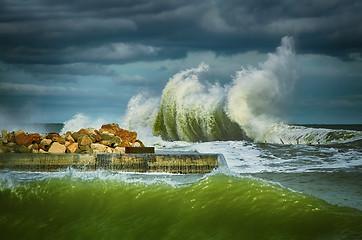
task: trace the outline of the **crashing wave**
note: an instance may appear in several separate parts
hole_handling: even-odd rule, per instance
[[[316,129],[293,126],[281,123],[279,118],[293,89],[298,76],[298,70],[292,37],[284,37],[281,42],[281,46],[277,48],[275,53],[269,54],[267,60],[256,68],[248,67],[236,72],[230,84],[223,86],[217,83],[209,83],[204,76],[210,67],[203,63],[196,68],[187,69],[176,74],[170,79],[163,91],[161,98],[147,98],[140,94],[130,100],[125,119],[125,123],[128,128],[135,129],[151,127],[154,135],[160,136],[165,140],[174,141],[178,140],[191,142],[223,140],[251,140],[263,142],[289,144],[323,144],[344,141],[362,137],[361,132],[351,131]]]

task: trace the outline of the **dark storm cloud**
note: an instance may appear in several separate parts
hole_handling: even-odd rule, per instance
[[[58,64],[78,62],[123,63],[141,60],[149,60],[184,57],[188,51],[211,50],[220,53],[233,53],[250,50],[272,51],[284,35],[295,35],[300,52],[322,53],[344,57],[354,56],[362,51],[362,3],[358,1],[340,1],[336,0],[320,1],[290,1],[286,0],[274,1],[237,0],[209,1],[171,1],[167,0],[146,1],[142,0],[118,1],[114,0],[104,1],[93,0],[61,1],[32,0],[28,1],[8,0],[2,2],[0,9],[0,56],[3,61],[14,63],[35,63]]]

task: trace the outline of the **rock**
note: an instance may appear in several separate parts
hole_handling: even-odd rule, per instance
[[[39,148],[44,150],[47,151],[52,143],[52,140],[50,139],[46,139],[46,138],[42,140],[41,141],[39,144]]]
[[[92,153],[93,152],[90,146],[86,145],[84,146],[79,146],[79,147],[75,152],[75,153],[88,154]]]
[[[50,147],[48,151],[50,153],[65,153],[66,149],[66,147],[58,142],[53,142]]]
[[[119,132],[120,128],[118,124],[113,123],[113,124],[102,125],[100,130],[98,131],[101,133],[110,133],[115,135]]]
[[[36,133],[37,134],[32,134],[20,133],[16,135],[15,136],[15,142],[19,145],[23,145],[28,146],[34,142],[39,141],[40,139],[40,135]]]
[[[2,138],[6,139],[7,137],[7,130],[3,129],[1,130]]]
[[[16,145],[14,149],[16,153],[30,153],[33,151],[24,145]]]
[[[28,136],[32,138],[32,142],[35,143],[33,142],[38,142],[40,139],[40,135],[37,133],[31,133],[33,134],[28,134]]]
[[[37,152],[42,153],[48,153],[48,152],[42,149],[38,149],[40,150]]]
[[[43,135],[36,133],[28,134],[21,130],[14,132],[7,132],[7,130],[2,130],[0,140],[0,153],[9,152],[13,152],[54,153],[113,153],[111,152],[123,153],[127,152],[126,147],[144,147],[143,143],[137,139],[137,133],[120,128],[118,124],[111,124],[103,125],[99,131],[93,128],[85,128],[75,132],[68,132],[60,136],[58,133],[51,133]]]
[[[131,147],[131,143],[126,141],[123,141],[117,146],[122,147]]]
[[[86,134],[82,133],[75,132],[71,135],[75,141],[76,142],[80,142],[80,139],[84,136],[88,136]]]
[[[81,129],[77,132],[81,134],[89,135],[89,132],[85,129]]]
[[[110,147],[106,146],[105,153],[113,153],[114,151],[114,149]]]
[[[30,145],[31,143],[32,142],[28,140],[31,140],[27,137],[29,136],[23,132],[24,133],[15,134],[15,142],[19,145]]]
[[[136,141],[137,137],[137,133],[135,132],[131,132],[127,130],[121,129],[118,124],[113,123],[113,124],[102,125],[101,130],[100,128],[99,132],[103,133],[107,132],[119,137],[123,140],[121,141],[126,141],[132,143],[133,143]]]
[[[16,144],[15,142],[9,142],[7,145],[8,147],[13,148],[17,145]]]
[[[75,153],[78,148],[78,143],[71,143],[68,147],[67,145],[67,149],[66,152],[69,153]]]
[[[87,130],[89,134],[96,134],[94,135],[98,134],[98,130],[97,130],[94,128],[88,128],[85,130]]]
[[[93,143],[101,142],[102,141],[102,137],[98,134],[94,134],[92,132],[89,136],[91,139]]]
[[[7,134],[7,140],[8,144],[10,142],[15,142],[15,133],[13,132],[11,132]]]
[[[22,130],[19,130],[14,133],[15,135],[15,137],[20,134],[24,134],[26,133]]]
[[[100,142],[102,144],[110,147],[114,147],[118,146],[121,142],[121,138],[112,134],[108,133],[99,133],[102,139]]]
[[[125,154],[125,147],[116,147],[114,150],[115,153]]]
[[[0,139],[0,143],[3,144],[9,143],[8,142],[7,137],[1,137]]]
[[[74,143],[75,141],[73,137],[72,138],[71,134],[66,134],[65,140],[71,143]]]
[[[66,136],[65,135],[61,135],[58,140],[58,142],[64,145],[66,141]]]
[[[92,144],[92,141],[89,136],[85,135],[83,136],[82,137],[78,139],[78,142],[80,146],[88,146]]]
[[[29,145],[28,148],[34,150],[38,150],[39,149],[39,145],[36,143]]]
[[[59,142],[60,136],[59,134],[55,133],[50,133],[45,136],[47,137],[45,138],[50,139],[54,142]]]
[[[100,136],[97,132],[97,134],[95,134],[94,139],[95,137],[95,142],[101,142],[102,140],[101,134]]]
[[[92,145],[91,143],[91,148],[93,151],[93,153],[104,153],[106,150],[106,146],[102,144],[97,143],[93,143]]]

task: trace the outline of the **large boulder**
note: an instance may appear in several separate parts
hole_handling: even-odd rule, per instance
[[[50,153],[65,153],[66,149],[66,147],[58,142],[53,142],[48,151]]]
[[[137,137],[137,133],[135,132],[131,132],[127,130],[121,129],[118,124],[113,123],[113,124],[102,125],[101,129],[98,131],[102,133],[108,132],[107,133],[115,134],[114,135],[119,137],[124,141],[128,142],[133,143],[136,141]]]
[[[71,134],[66,134],[65,136],[65,140],[71,143],[74,143],[75,141],[73,137],[72,138]]]
[[[71,134],[72,138],[76,141],[74,142],[79,142],[79,139],[84,136],[86,136],[86,134],[77,132],[75,132]]]
[[[19,130],[15,132],[14,133],[16,137],[17,135],[25,133],[24,131],[20,129],[21,130]]]
[[[60,136],[58,133],[50,133],[45,136],[47,137],[45,138],[50,139],[54,142],[59,142]]]
[[[91,148],[93,151],[93,153],[104,153],[106,150],[106,146],[102,144],[97,143],[93,143],[92,145],[91,143]]]
[[[79,148],[74,152],[77,153],[85,154],[89,154],[93,153],[93,152],[90,146],[88,145],[84,145],[86,146],[79,146]]]
[[[33,151],[24,145],[16,145],[14,148],[15,152],[18,153],[30,153]]]
[[[47,151],[52,143],[52,140],[50,139],[46,139],[46,138],[42,140],[41,141],[39,144],[39,149],[41,149]]]
[[[105,133],[99,133],[99,134],[102,139],[99,143],[110,147],[114,147],[118,146],[121,142],[121,138],[113,134],[104,132]]]
[[[81,136],[83,137],[78,138],[78,142],[80,146],[90,146],[92,143],[92,141],[90,137],[86,135]]]
[[[64,153],[66,152],[66,148],[65,145],[61,144],[57,142],[54,142],[48,151],[50,153],[56,152],[57,153]],[[54,151],[53,149],[54,147]]]
[[[114,149],[115,154],[116,153],[125,154],[125,147],[117,147],[115,148]]]
[[[23,132],[16,135],[15,136],[15,142],[19,145],[29,146],[30,145],[34,142],[36,142],[40,140],[40,135],[36,133],[34,134],[27,134]]]
[[[79,144],[78,146],[78,143],[72,143],[65,148],[67,148],[66,151],[68,153],[75,153],[78,148]]]
[[[102,141],[102,137],[97,133],[90,133],[89,137],[90,137],[93,143],[98,143]]]

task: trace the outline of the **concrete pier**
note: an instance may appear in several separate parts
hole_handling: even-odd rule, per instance
[[[154,172],[177,173],[187,174],[188,173],[208,173],[217,168],[223,168],[227,166],[223,155],[219,154],[181,153],[181,151],[176,153],[163,153],[151,154],[153,153],[133,154],[105,153],[95,154],[20,154],[14,153],[4,154],[0,154],[0,169],[19,171],[60,171],[71,167],[75,169],[87,171],[92,171],[100,169],[115,171],[134,172]]]

